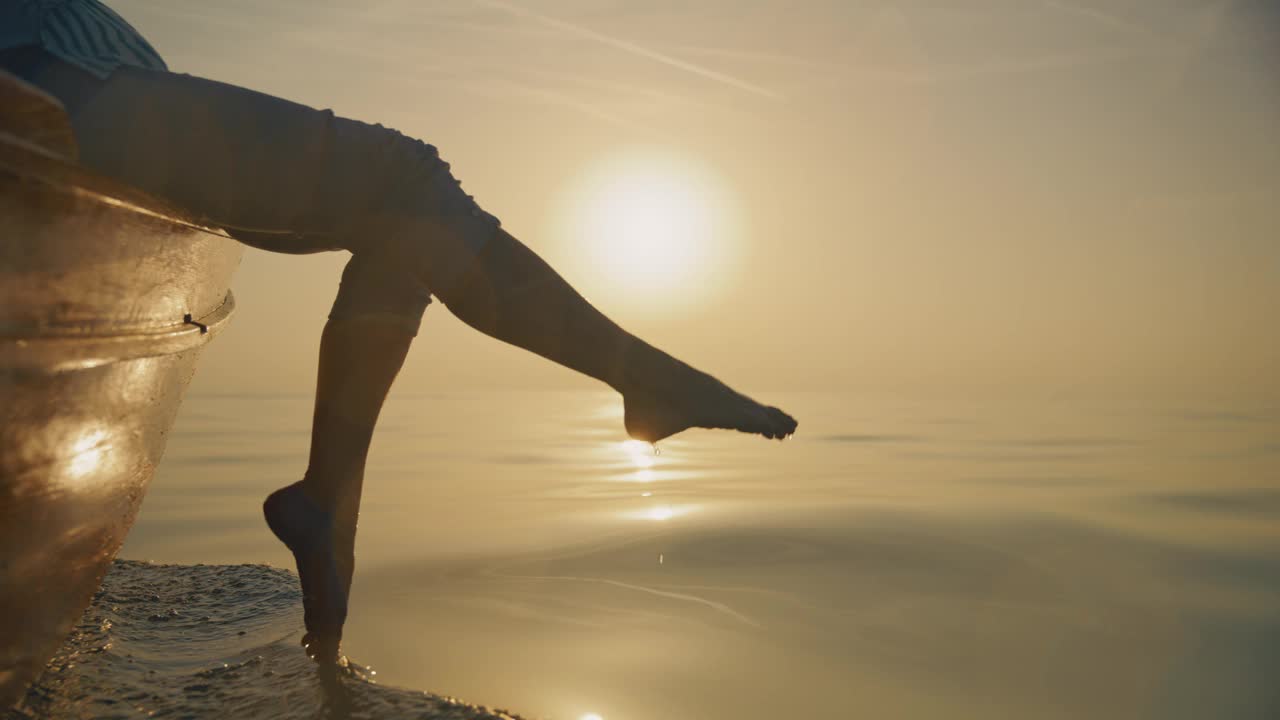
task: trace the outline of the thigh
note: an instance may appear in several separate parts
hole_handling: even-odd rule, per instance
[[[341,229],[340,218],[368,213],[376,198],[359,190],[353,178],[338,175],[342,151],[333,141],[334,114],[227,84],[179,74],[124,67],[113,73],[90,98],[74,105],[72,123],[80,143],[82,164],[179,204],[219,226],[264,231],[289,231],[308,234],[337,234]]]
[[[275,245],[272,236],[284,232],[293,253],[335,248],[355,249],[375,218],[405,213],[404,200],[412,195],[413,213],[432,213],[433,198],[421,194],[425,179],[447,170],[434,147],[384,127],[337,117],[329,110],[320,110],[241,87],[192,76],[125,66],[102,82],[61,62],[52,64],[36,82],[64,100],[80,144],[82,164],[183,206],[210,223]]]
[[[282,252],[309,252],[341,248],[357,252],[389,244],[416,274],[446,280],[469,261],[499,225],[497,219],[484,211],[464,192],[435,147],[379,125],[370,125],[251,90],[187,75],[122,66],[104,81],[57,61],[35,82],[65,101],[80,145],[82,164],[187,208],[209,224],[226,228],[245,243]]]

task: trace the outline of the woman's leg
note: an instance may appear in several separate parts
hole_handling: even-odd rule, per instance
[[[552,360],[610,385],[624,396],[626,430],[631,436],[653,442],[692,427],[732,429],[782,439],[794,432],[797,423],[788,414],[741,395],[713,377],[695,369],[628,333],[591,305],[538,255],[501,229],[480,251],[476,262],[455,282],[435,286],[435,293],[455,315],[477,330]]]
[[[303,586],[308,653],[319,660],[336,660],[354,569],[354,547],[366,459],[376,422],[386,396],[408,352],[414,335],[399,321],[366,317],[330,319],[322,333],[309,462],[302,481],[273,493],[264,504],[264,514],[272,531],[293,552]]]

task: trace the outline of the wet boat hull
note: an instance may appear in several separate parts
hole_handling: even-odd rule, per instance
[[[227,287],[240,256],[240,246],[225,235],[197,226],[176,212],[17,139],[0,135],[0,708],[14,701],[59,645],[87,605],[132,524],[165,447],[165,441],[203,345],[225,325],[235,306]]]

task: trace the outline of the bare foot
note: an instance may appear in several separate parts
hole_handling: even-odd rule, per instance
[[[794,433],[798,424],[795,419],[778,408],[764,405],[733,390],[712,376],[687,367],[680,381],[659,390],[631,390],[624,392],[625,428],[631,437],[652,443],[693,427],[727,429],[761,435],[770,439],[784,439]]]
[[[339,643],[347,612],[347,595],[334,548],[332,515],[303,493],[300,482],[273,492],[264,502],[263,509],[268,526],[276,536],[293,553],[303,593],[305,626],[308,631],[302,642],[309,656],[318,662],[325,663],[337,662]]]

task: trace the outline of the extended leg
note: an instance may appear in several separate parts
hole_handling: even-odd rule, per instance
[[[691,427],[723,428],[758,434],[771,438],[783,438],[794,432],[797,422],[781,410],[763,405],[736,392],[712,376],[695,369],[626,332],[590,304],[538,255],[501,229],[481,250],[476,261],[455,284],[436,283],[432,290],[457,317],[478,330],[609,384],[624,396],[626,431],[640,440],[655,441]]]

